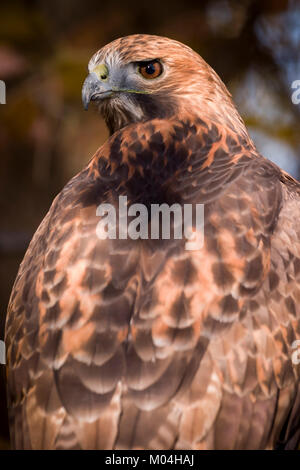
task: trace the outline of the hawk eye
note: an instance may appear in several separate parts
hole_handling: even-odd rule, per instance
[[[156,78],[161,74],[163,70],[162,65],[158,60],[152,60],[154,61],[140,63],[138,69],[139,73],[145,78],[148,79],[152,79]]]

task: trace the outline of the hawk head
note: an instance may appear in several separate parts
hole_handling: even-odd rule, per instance
[[[131,123],[157,118],[164,118],[194,116],[203,117],[207,116],[216,121],[232,128],[239,126],[239,130],[246,132],[244,125],[231,100],[231,96],[222,81],[209,65],[193,50],[180,42],[159,36],[137,34],[115,40],[98,51],[91,59],[88,66],[89,74],[84,83],[82,91],[83,104],[86,110],[90,101],[98,102],[100,111],[111,133],[116,131]]]

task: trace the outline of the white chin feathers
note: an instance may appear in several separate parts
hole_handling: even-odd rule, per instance
[[[101,103],[99,108],[102,115],[105,120],[108,127],[111,133],[115,132],[119,130],[129,124],[136,122],[142,121],[143,117],[143,112],[137,101],[137,100],[132,99],[131,95],[129,96],[124,93],[120,93]]]

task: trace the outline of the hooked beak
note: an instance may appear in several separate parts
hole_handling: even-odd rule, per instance
[[[109,97],[113,92],[108,83],[100,80],[95,72],[91,72],[87,77],[84,82],[82,89],[82,98],[83,106],[86,111],[91,100],[92,101],[103,99]]]

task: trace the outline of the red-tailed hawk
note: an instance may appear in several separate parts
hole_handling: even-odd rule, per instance
[[[296,448],[300,438],[300,398],[298,361],[293,348],[300,337],[300,186],[296,181],[258,153],[222,81],[197,53],[177,41],[155,36],[133,35],[111,42],[93,56],[89,64],[89,74],[83,86],[83,101],[86,108],[91,100],[96,101],[112,135],[96,153],[86,168],[73,178],[56,198],[32,240],[21,266],[11,295],[6,327],[9,415],[13,448],[54,449],[251,449]],[[97,232],[100,203],[116,207],[120,196],[126,197],[128,205],[143,204],[147,209],[153,204],[204,204],[204,245],[197,250],[186,250],[184,238],[157,239],[101,238]]]

